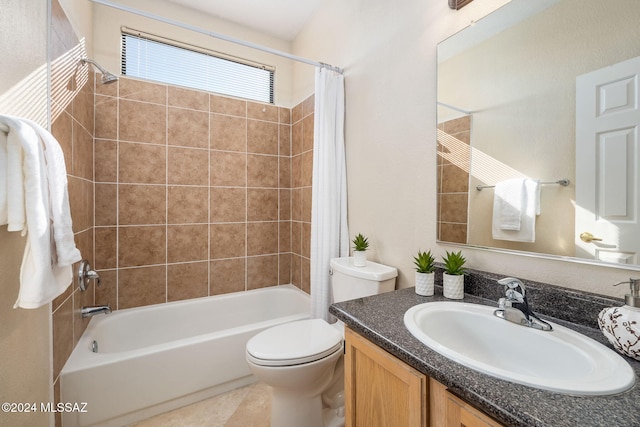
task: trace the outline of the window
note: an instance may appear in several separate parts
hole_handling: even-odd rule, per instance
[[[237,97],[274,104],[274,67],[267,66],[194,46],[129,29],[122,28],[122,47],[121,70],[123,75],[157,81]]]
[[[465,6],[473,1],[474,0],[449,0],[448,3],[450,8],[458,10]]]

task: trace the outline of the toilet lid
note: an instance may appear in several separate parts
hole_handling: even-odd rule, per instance
[[[270,328],[257,334],[247,342],[247,356],[252,363],[265,366],[287,366],[313,362],[329,355],[342,348],[342,336],[337,330],[321,319],[311,319],[287,323]]]

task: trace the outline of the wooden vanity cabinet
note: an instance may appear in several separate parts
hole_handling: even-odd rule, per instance
[[[470,405],[460,399],[456,396],[448,392],[447,391],[446,414],[446,427],[502,427],[502,425]]]
[[[345,326],[345,427],[502,427],[500,424],[449,392],[445,386],[413,368]]]
[[[427,390],[427,377],[423,374],[388,353],[345,326],[345,427],[427,427],[427,402],[424,398]]]

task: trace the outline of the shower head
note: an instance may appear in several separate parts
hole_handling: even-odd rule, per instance
[[[107,84],[115,82],[119,79],[117,76],[109,72],[93,60],[86,58],[80,60],[83,65],[89,63],[98,69],[102,73],[101,84]]]
[[[101,80],[101,83],[104,84],[109,84],[117,81],[118,79],[119,78],[115,75],[111,73],[107,72],[108,73],[103,73]]]

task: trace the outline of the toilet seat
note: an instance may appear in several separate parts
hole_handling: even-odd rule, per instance
[[[250,362],[264,366],[290,366],[313,362],[328,356],[342,349],[343,345],[341,335],[337,330],[322,319],[310,319],[287,323],[264,330],[253,337],[246,344],[247,358]]]

